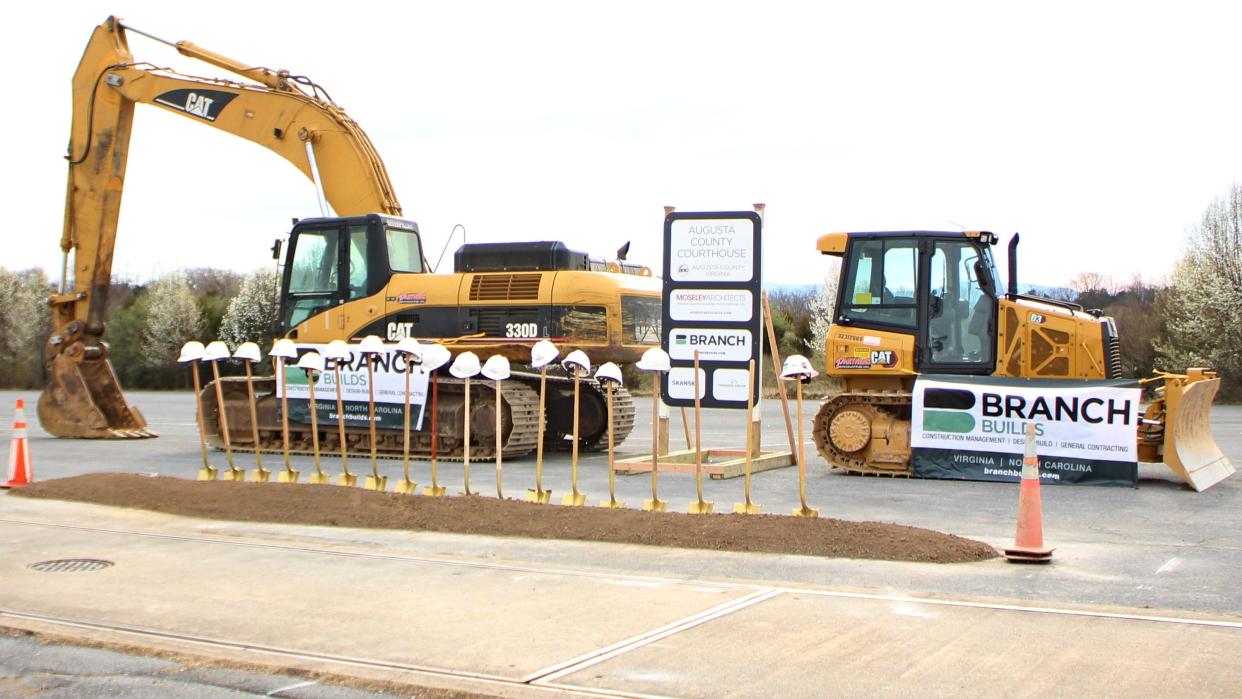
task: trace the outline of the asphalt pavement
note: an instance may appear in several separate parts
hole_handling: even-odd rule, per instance
[[[0,497],[2,517],[25,523],[2,525],[7,557],[15,566],[75,539],[83,549],[122,550],[145,577],[165,575],[186,599],[210,599],[219,581],[197,587],[179,581],[177,555],[206,561],[227,542],[291,542],[331,549],[350,547],[379,561],[395,555],[432,571],[375,570],[394,583],[365,589],[389,595],[411,578],[427,581],[427,594],[452,600],[457,581],[436,571],[443,565],[501,566],[499,575],[479,582],[479,593],[450,603],[426,632],[439,639],[460,625],[462,633],[517,634],[476,657],[424,641],[422,650],[392,649],[391,658],[458,672],[484,667],[512,681],[621,640],[721,607],[718,617],[639,643],[571,672],[546,676],[586,691],[695,696],[770,694],[814,695],[814,678],[847,693],[893,693],[921,685],[933,693],[983,694],[987,684],[963,684],[909,653],[921,643],[986,674],[1003,668],[979,659],[989,646],[1021,654],[1012,633],[1043,650],[1059,643],[1082,658],[1114,637],[1127,639],[1123,654],[1132,668],[1137,638],[1169,652],[1146,661],[1168,677],[1146,677],[1153,694],[1178,694],[1167,678],[1189,673],[1187,643],[1199,645],[1195,675],[1216,671],[1219,681],[1238,679],[1213,665],[1242,649],[1242,587],[1235,584],[1242,560],[1242,486],[1236,476],[1197,494],[1159,466],[1143,466],[1138,487],[1050,486],[1043,488],[1045,540],[1057,549],[1052,566],[1033,568],[993,562],[949,566],[696,551],[400,532],[376,532],[203,522],[62,503],[37,506]],[[806,407],[809,501],[825,516],[923,526],[1004,546],[1012,542],[1018,490],[1013,484],[847,476],[827,469],[809,443],[810,406]],[[193,478],[200,464],[190,393],[133,393],[128,397],[144,411],[160,439],[120,442],[53,440],[32,425],[31,444],[38,480],[98,471],[139,472]],[[900,675],[869,683],[859,674],[822,671],[800,678],[794,658],[820,667],[847,656],[861,673],[865,664],[839,636],[848,628],[879,663],[885,651],[904,655]],[[766,512],[787,513],[799,504],[795,467],[755,474],[752,497]],[[271,584],[290,572],[271,564],[284,553],[270,548],[242,567],[265,593],[247,599],[242,579],[229,586],[233,599],[275,604]],[[1116,694],[1133,685],[1100,662],[1093,682],[1005,684],[1019,694],[1076,687],[1089,693]],[[703,422],[704,446],[741,448],[744,432],[741,414],[707,410]],[[1212,431],[1231,461],[1242,464],[1242,406],[1215,406]],[[595,454],[583,457],[581,488],[592,502],[607,495],[607,459]],[[142,621],[153,603],[134,606],[105,588],[101,615],[110,623]],[[681,511],[695,498],[692,475],[661,474],[661,497]],[[180,630],[237,637],[237,629],[214,627],[194,613],[163,608],[163,620]],[[768,400],[763,409],[765,449],[788,448],[779,402]],[[742,497],[742,479],[704,482],[705,497],[725,512]],[[533,484],[533,459],[505,461],[506,491],[516,494]],[[641,454],[650,442],[648,401],[638,400],[637,426],[621,454]],[[569,456],[556,454],[545,463],[545,483],[560,495],[569,485]],[[651,494],[646,474],[618,478],[619,497],[634,507]],[[66,603],[42,590],[23,598],[27,609],[66,612]],[[331,555],[289,581],[345,575]],[[330,591],[300,590],[300,604],[329,611],[336,606]],[[460,492],[461,465],[442,463],[441,482]],[[733,590],[715,603],[698,605],[696,588]],[[531,644],[559,628],[570,629],[574,643]],[[475,488],[488,493],[490,463],[473,465]],[[627,588],[663,590],[654,597],[628,601],[614,593]],[[155,533],[184,532],[188,541],[168,550]],[[496,596],[533,594],[527,605],[496,605]],[[6,420],[16,392],[0,392],[0,420]],[[772,682],[757,682],[753,662],[771,668]],[[0,584],[9,585],[26,574],[0,569]],[[678,411],[673,411],[673,447],[682,446]],[[901,630],[910,619],[926,619],[934,628]],[[383,460],[382,471],[399,476],[400,461]],[[416,461],[414,479],[425,483],[428,464]],[[584,587],[564,582],[564,575],[596,581]],[[299,604],[291,603],[272,619],[294,616]],[[763,637],[748,657],[734,651]],[[355,623],[357,639],[379,632]],[[358,455],[352,468],[364,473],[368,460]],[[68,610],[80,616],[94,613],[89,605]],[[1181,621],[1135,620],[1145,615]],[[1194,626],[1207,619],[1224,627]],[[1059,677],[1075,676],[1067,665]],[[1219,685],[1196,685],[1209,693]]]

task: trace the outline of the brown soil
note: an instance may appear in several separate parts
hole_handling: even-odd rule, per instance
[[[946,563],[979,561],[997,556],[995,549],[981,542],[929,530],[895,524],[770,515],[747,516],[728,514],[700,515],[539,505],[523,501],[464,496],[436,498],[327,486],[264,483],[206,482],[128,474],[91,474],[39,482],[10,492],[21,497],[68,500],[141,509],[177,515],[222,520],[441,532],[608,542],[729,551],[763,552],[849,558]]]

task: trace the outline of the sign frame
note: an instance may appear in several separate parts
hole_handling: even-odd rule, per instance
[[[749,353],[745,358],[728,360],[701,355],[699,362],[702,375],[700,405],[704,408],[746,409],[745,378],[739,390],[736,385],[739,368],[745,374],[751,358],[756,362],[756,379],[752,390],[754,403],[759,404],[763,338],[762,291],[762,216],[755,211],[675,212],[667,213],[664,224],[663,287],[661,310],[661,343],[669,353],[673,370],[661,376],[661,397],[665,404],[675,407],[692,407],[694,403],[693,389],[673,391],[693,375],[693,350],[679,354],[675,349],[679,343],[692,343],[697,339],[721,344],[748,333]],[[710,256],[725,261],[713,267],[693,264],[693,259]],[[740,258],[749,258],[749,276],[743,280],[744,267],[727,263]],[[686,298],[701,305],[698,314],[686,310]],[[673,295],[680,299],[678,321],[673,318]],[[731,382],[720,387],[727,398],[717,397],[717,380]],[[736,230],[738,222],[749,224],[749,232]],[[711,231],[694,231],[695,225],[712,227]],[[730,344],[721,352],[728,354],[737,346]],[[750,294],[748,302],[743,302],[745,292]]]

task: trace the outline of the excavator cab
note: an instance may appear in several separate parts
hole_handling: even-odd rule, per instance
[[[996,239],[989,233],[888,232],[851,234],[842,249],[844,261],[835,322],[843,327],[913,336],[913,370],[921,372],[968,374],[990,374],[995,371],[997,313],[998,307],[997,276],[990,248]]]
[[[376,214],[355,217],[305,219],[296,223],[290,235],[282,285],[280,318],[282,332],[296,334],[296,326],[347,302],[380,294],[394,274],[428,272],[417,224],[412,221]]]

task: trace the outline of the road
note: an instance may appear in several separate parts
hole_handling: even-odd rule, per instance
[[[458,582],[442,566],[478,565],[475,586],[512,601],[494,609],[496,596],[462,598],[447,607],[420,652],[394,651],[392,657],[457,672],[488,665],[509,683],[632,637],[642,639],[600,661],[547,672],[548,682],[613,691],[692,696],[769,694],[814,695],[811,678],[838,688],[838,693],[891,693],[921,685],[933,693],[1006,693],[996,684],[953,685],[953,679],[909,654],[923,643],[991,678],[1006,673],[1002,664],[979,659],[987,648],[1063,647],[1104,681],[1004,686],[1018,693],[1074,687],[1093,694],[1122,693],[1137,676],[1113,678],[1106,658],[1082,659],[1114,637],[1127,639],[1127,666],[1147,658],[1154,695],[1214,686],[1160,683],[1190,673],[1187,647],[1199,646],[1194,676],[1236,681],[1215,664],[1242,649],[1242,626],[1201,628],[1196,620],[1242,623],[1242,587],[1235,583],[1242,559],[1242,482],[1236,477],[1196,494],[1158,466],[1144,467],[1138,488],[1051,486],[1043,488],[1045,540],[1057,549],[1053,565],[1035,569],[994,562],[949,566],[662,550],[581,543],[508,541],[483,537],[287,528],[157,520],[150,517],[70,510],[22,512],[24,524],[0,530],[27,543],[23,551],[55,549],[72,526],[85,545],[127,551],[145,576],[167,575],[174,549],[150,532],[182,531],[197,560],[231,542],[301,542],[296,564],[322,566],[323,575],[302,575],[296,581],[344,575],[327,550],[346,545],[375,560],[368,569],[397,587],[365,587],[393,593],[408,579],[423,580],[425,593],[451,599]],[[826,516],[923,526],[1001,545],[1011,543],[1018,490],[1011,484],[853,477],[829,471],[810,454],[809,499]],[[32,428],[32,448],[38,479],[101,471],[145,472],[193,478],[199,464],[192,403],[188,393],[132,393],[161,438],[134,442],[87,442],[52,439]],[[798,504],[796,469],[784,468],[755,475],[752,498],[768,512],[788,512]],[[252,564],[262,568],[262,608],[273,607],[273,621],[300,608],[272,592],[292,554],[268,548]],[[1235,463],[1242,463],[1242,407],[1216,406],[1212,426],[1218,442]],[[866,683],[867,662],[839,635],[849,628],[858,641],[902,658],[898,676]],[[708,411],[704,420],[704,446],[739,447],[743,433],[740,414]],[[498,639],[494,649],[477,657],[435,645],[462,623],[467,631]],[[581,488],[594,500],[607,495],[606,457],[584,457]],[[667,474],[660,479],[661,496],[682,511],[695,495],[692,476]],[[705,497],[726,512],[741,496],[742,480],[704,481]],[[139,622],[151,605],[133,606],[120,591],[108,599],[108,623]],[[764,405],[764,446],[779,449],[786,438],[778,402]],[[506,461],[506,489],[513,494],[533,484],[533,459]],[[648,476],[620,477],[619,497],[634,506],[650,495]],[[636,454],[650,441],[648,403],[639,399],[638,427],[621,451]],[[545,482],[559,494],[568,487],[568,456],[558,455],[545,464]],[[176,627],[218,637],[224,630],[190,613]],[[66,604],[36,590],[24,598],[27,609],[49,610]],[[718,603],[695,603],[698,588],[735,590]],[[460,491],[461,466],[445,464],[441,481]],[[558,644],[527,647],[558,629],[575,629]],[[475,464],[476,487],[488,492],[491,464]],[[219,583],[186,589],[187,599],[212,595]],[[616,593],[629,588],[656,590],[630,602]],[[652,630],[677,622],[683,625],[667,637],[649,638]],[[846,656],[856,673],[828,671]],[[762,683],[748,672],[757,665],[771,670]],[[722,604],[719,617],[687,623]],[[385,473],[399,475],[400,462],[382,461]],[[299,600],[333,598],[330,587]],[[415,480],[426,481],[426,463],[415,464]],[[11,406],[15,392],[0,392],[0,406]],[[1078,676],[1064,662],[1056,677]],[[1136,615],[1173,619],[1167,622],[1136,621]],[[674,411],[674,447],[682,434]],[[360,624],[360,639],[378,632]],[[806,664],[800,672],[788,663],[793,657]],[[357,457],[355,471],[367,469],[366,458]],[[1140,643],[1154,650],[1134,655]]]

